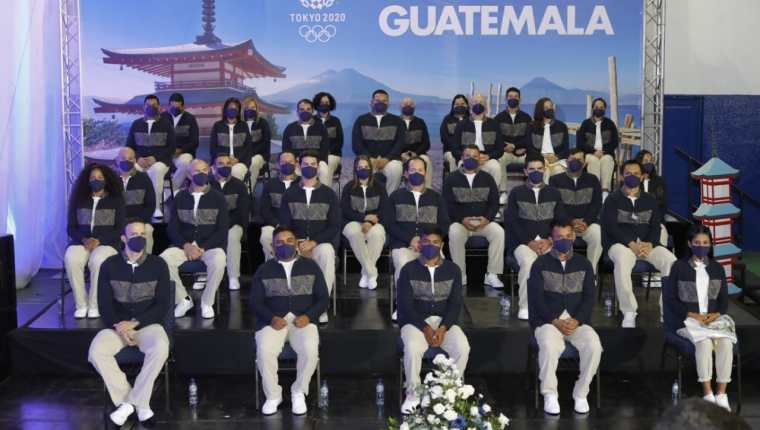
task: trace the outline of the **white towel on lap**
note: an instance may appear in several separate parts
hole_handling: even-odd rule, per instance
[[[732,343],[737,343],[737,338],[735,328],[735,323],[731,317],[727,315],[722,315],[707,326],[692,318],[687,318],[684,322],[685,327],[678,330],[677,334],[689,340],[695,344],[707,339],[724,338],[730,339]]]

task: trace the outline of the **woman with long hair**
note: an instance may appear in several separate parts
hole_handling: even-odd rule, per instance
[[[222,109],[222,118],[213,125],[209,138],[210,159],[215,160],[217,156],[222,154],[229,155],[232,161],[232,176],[242,181],[247,173],[251,163],[253,153],[252,148],[251,135],[247,124],[241,118],[241,102],[237,98],[231,97],[226,100]]]
[[[271,130],[267,120],[263,116],[259,110],[258,103],[254,97],[248,96],[243,101],[243,119],[249,131],[251,144],[250,181],[250,192],[252,193],[254,189],[261,170],[268,162],[270,158],[271,148]]]
[[[531,127],[531,139],[529,151],[543,155],[546,165],[546,173],[544,180],[548,184],[550,176],[565,172],[567,167],[566,160],[569,155],[569,137],[567,125],[555,117],[555,106],[552,100],[547,97],[542,97],[536,103],[534,110],[534,120]]]
[[[711,258],[713,244],[710,230],[705,226],[697,224],[691,226],[687,233],[688,255],[674,263],[663,292],[664,318],[666,330],[691,341],[694,345],[698,380],[702,385],[704,399],[730,411],[730,406],[726,392],[727,386],[731,379],[733,356],[733,345],[737,342],[734,321],[726,314],[728,303],[728,296],[726,276],[722,265]],[[716,395],[712,391],[713,364],[716,372]]]
[[[81,171],[74,185],[69,202],[67,230],[70,241],[65,253],[64,262],[66,271],[75,299],[75,318],[100,318],[97,299],[98,279],[100,266],[109,257],[117,253],[124,224],[125,207],[122,190],[122,182],[115,172],[105,165],[97,164],[90,164]],[[89,300],[85,290],[84,271],[86,265],[90,269],[90,283]]]
[[[457,94],[452,99],[450,112],[443,118],[440,128],[440,137],[443,147],[444,157],[444,161],[447,165],[449,173],[457,169],[457,161],[453,154],[452,149],[454,146],[454,137],[457,125],[461,121],[468,117],[470,112],[470,105],[466,96],[462,94]]]
[[[599,97],[592,101],[592,116],[584,120],[576,133],[576,146],[584,151],[588,172],[598,178],[605,196],[611,191],[613,174],[615,165],[615,154],[619,141],[619,132],[614,122],[606,116],[607,102],[603,98]]]
[[[318,118],[326,129],[329,141],[329,152],[327,160],[327,172],[326,177],[332,178],[340,165],[341,165],[342,151],[344,140],[344,133],[340,119],[332,114],[337,106],[335,99],[332,94],[325,92],[319,92],[312,98],[312,103],[316,112],[315,118]]]
[[[341,195],[341,206],[345,224],[343,230],[343,234],[350,244],[353,251],[362,267],[359,287],[373,289],[377,287],[378,271],[376,265],[386,241],[386,235],[385,230],[381,223],[381,211],[384,206],[387,195],[384,185],[374,180],[374,174],[369,157],[365,155],[360,155],[355,158],[353,171],[354,179],[346,184]]]
[[[640,185],[641,191],[652,194],[657,200],[661,218],[664,218],[667,213],[667,191],[665,179],[657,173],[655,161],[652,152],[644,149],[638,152],[635,158],[642,166],[642,173]],[[668,244],[668,232],[663,221],[661,228],[660,243],[664,244]]]

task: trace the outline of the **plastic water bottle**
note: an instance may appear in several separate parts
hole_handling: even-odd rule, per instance
[[[382,408],[384,405],[384,384],[382,378],[379,378],[377,383],[376,386],[376,403],[377,407]]]
[[[329,405],[329,390],[328,386],[327,381],[323,379],[320,387],[319,394],[319,409],[328,409]]]
[[[500,316],[504,318],[509,318],[511,309],[511,301],[510,297],[506,295],[502,295],[499,303],[501,308],[500,311]]]
[[[189,406],[192,408],[196,408],[198,405],[198,389],[196,381],[194,378],[191,378],[189,383],[188,392]]]
[[[606,296],[604,302],[604,315],[607,317],[612,317],[613,315],[613,305],[612,298],[608,296]]]
[[[677,380],[675,380],[673,384],[671,389],[672,399],[673,404],[675,404],[678,402],[680,389],[679,385]]]

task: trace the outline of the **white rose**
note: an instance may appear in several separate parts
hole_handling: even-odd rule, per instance
[[[409,430],[409,425],[405,422],[404,422],[400,425],[399,430]]]
[[[435,399],[443,396],[443,390],[441,386],[433,386],[430,390],[430,392],[431,398]]]
[[[446,398],[449,402],[450,403],[454,403],[456,399],[456,392],[452,389],[448,389],[445,394]]]
[[[470,415],[473,417],[478,417],[479,415],[479,411],[477,407],[476,406],[472,406],[470,409]]]
[[[427,418],[428,423],[433,424],[435,424],[435,421],[436,419],[434,415],[428,415]]]
[[[502,428],[506,427],[509,423],[509,419],[505,416],[502,414],[500,414],[498,418],[498,421]]]
[[[444,413],[445,409],[445,408],[442,404],[438,403],[433,406],[433,410],[436,415],[440,415]]]
[[[484,423],[484,429],[487,430],[493,430],[493,429],[492,425],[488,422]]]
[[[445,355],[441,354],[437,354],[439,355],[436,355],[433,361],[433,364],[437,366],[442,366],[440,365],[446,364],[446,359]]]
[[[482,408],[485,413],[487,413],[491,412],[491,407],[487,404],[483,404]]]
[[[465,385],[458,389],[459,395],[462,399],[466,399],[473,395],[474,393],[474,387],[470,385]]]
[[[430,397],[428,395],[424,395],[421,401],[421,407],[425,408],[429,406],[431,401]]]
[[[449,409],[443,414],[444,418],[448,421],[452,421],[457,418],[458,414],[453,410]]]

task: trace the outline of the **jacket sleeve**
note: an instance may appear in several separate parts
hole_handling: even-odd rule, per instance
[[[452,266],[455,272],[452,286],[447,303],[445,313],[442,319],[441,324],[449,328],[456,324],[457,324],[461,311],[463,302],[462,294],[461,273],[459,267],[453,264]]]
[[[328,157],[330,153],[330,140],[328,135],[327,130],[323,125],[320,129],[321,129],[321,136],[322,138],[319,150],[319,160],[328,163]]]
[[[259,266],[259,268],[254,275],[250,295],[250,305],[251,309],[258,319],[269,323],[275,315],[266,304],[266,298],[264,286],[262,280],[261,269],[265,266]],[[257,327],[258,330],[263,327]]]
[[[98,309],[101,315],[102,321],[105,327],[110,328],[115,324],[121,321],[116,321],[117,317],[113,302],[113,291],[110,282],[110,267],[108,258],[101,266],[98,277],[97,294]]]
[[[517,195],[514,191],[509,193],[508,202],[505,211],[505,226],[509,226],[509,230],[508,234],[516,235],[518,244],[528,244],[533,238],[528,233],[526,229],[520,227],[519,211],[517,201]]]
[[[126,146],[132,149],[136,152],[137,152],[136,144],[134,135],[135,133],[135,122],[132,122],[128,132],[126,142]]]
[[[420,119],[422,126],[422,137],[416,152],[418,155],[425,154],[429,151],[431,146],[430,141],[429,133],[427,125],[424,120]]]
[[[399,320],[411,324],[422,331],[427,324],[422,316],[417,313],[414,307],[414,299],[408,272],[406,266],[401,269],[397,285],[398,291],[398,306]]]
[[[246,166],[246,168],[250,167],[252,157],[253,153],[253,144],[250,133],[248,129],[247,123],[243,122],[239,122],[235,129],[239,129],[241,124],[245,131],[245,138],[242,150],[235,152],[235,157]],[[238,130],[234,130],[235,133]]]
[[[230,225],[236,224],[242,227],[244,234],[247,229],[249,223],[250,215],[250,205],[251,199],[246,186],[244,185],[240,187],[240,191],[237,198],[237,216],[235,220],[230,220]]]
[[[619,144],[619,132],[617,126],[609,119],[609,123],[611,135],[610,140],[607,144],[603,145],[603,152],[606,154],[611,156],[615,159],[615,151]]]
[[[483,217],[487,218],[490,221],[494,221],[499,209],[499,202],[500,194],[497,185],[494,180],[488,180],[489,186],[488,205],[487,210]],[[490,176],[489,174],[489,179],[491,179]]]
[[[556,200],[557,204],[555,205],[554,212],[554,221],[567,221],[569,217],[568,216],[563,202],[560,193],[555,189],[556,196]]]
[[[462,223],[462,217],[460,217],[456,207],[457,203],[453,193],[452,176],[450,175],[444,179],[442,189],[442,198],[445,203],[447,208],[447,212],[450,217],[450,221],[455,222]]]
[[[663,312],[665,327],[673,333],[684,326],[684,322],[688,313],[688,308],[680,299],[678,295],[678,283],[681,276],[681,261],[677,261],[672,267],[669,277],[663,279]]]
[[[281,143],[282,151],[293,151],[292,147],[292,143],[290,138],[293,133],[294,135],[293,127],[289,124],[284,130]],[[298,154],[296,154],[296,162],[298,162]]]
[[[184,148],[182,148],[183,152],[195,154],[199,146],[199,128],[196,117],[192,117],[191,122],[190,120],[189,137],[188,142]]]
[[[353,221],[362,223],[364,220],[365,214],[355,210],[352,208],[351,201],[350,187],[352,186],[352,182],[350,182],[345,185],[341,194],[341,205],[342,213],[343,217],[346,222],[351,222]]]
[[[488,155],[490,159],[499,160],[503,156],[504,152],[505,144],[504,137],[501,131],[499,124],[497,122],[495,129],[495,138],[494,147],[490,150]]]
[[[576,133],[576,147],[577,147],[583,150],[585,154],[593,153],[593,147],[589,147],[586,138],[586,133],[588,129],[589,123],[590,121],[587,119],[582,122],[580,127]]]
[[[217,206],[219,210],[214,231],[212,235],[205,240],[198,242],[199,247],[205,250],[216,248],[220,248],[226,250],[229,226],[229,215],[226,202],[221,193],[217,193]]]
[[[210,156],[211,160],[215,160],[219,153],[220,153],[220,149],[218,143],[218,132],[217,127],[218,123],[215,123],[212,127],[209,136],[209,148]]]
[[[164,124],[167,135],[165,147],[159,151],[156,152],[155,158],[159,161],[163,163],[168,167],[172,167],[172,162],[175,151],[176,146],[175,135],[173,124],[169,123],[165,118],[161,117],[157,122],[161,122]]]
[[[728,305],[728,289],[726,277],[725,272],[721,266],[719,270],[721,281],[721,287],[717,299],[717,309],[720,314],[726,314]]]
[[[156,207],[156,197],[153,185],[150,180],[147,176],[141,175],[141,178],[145,180],[141,184],[142,188],[145,192],[142,207],[140,211],[140,218],[146,223],[150,223],[154,212]],[[176,188],[181,184],[175,184]]]
[[[464,120],[457,123],[451,142],[450,151],[451,149],[452,154],[457,161],[461,160],[463,152],[462,143],[463,126],[468,121],[464,121]]]
[[[292,227],[292,216],[289,205],[288,200],[288,196],[289,194],[287,189],[283,194],[281,198],[281,204],[279,210],[279,223],[280,225]]]
[[[662,215],[659,208],[655,201],[655,204],[652,210],[652,216],[650,220],[648,233],[647,234],[647,239],[641,239],[651,243],[653,247],[660,245],[666,246],[668,244],[660,244],[660,235],[661,231]]]
[[[339,118],[335,117],[336,125],[336,136],[330,152],[334,155],[341,156],[344,142],[344,133],[341,122]]]
[[[562,123],[562,130],[563,136],[562,143],[558,149],[557,147],[556,156],[560,159],[567,159],[569,155],[569,133],[566,124]]]
[[[451,137],[448,132],[448,128],[446,118],[445,116],[441,123],[439,131],[439,135],[441,140],[444,153],[451,151]]]
[[[151,324],[162,324],[166,315],[170,308],[170,278],[167,264],[162,259],[158,259],[160,266],[158,277],[158,282],[154,300],[150,307],[140,314],[134,317],[139,323],[138,328],[146,327]]]
[[[315,322],[318,320],[319,316],[327,310],[329,302],[329,295],[328,291],[322,270],[315,263],[310,265],[313,269],[312,271],[315,276],[315,283],[312,290],[312,305],[304,313],[309,317],[310,321]]]
[[[574,314],[571,316],[578,321],[581,325],[590,323],[591,313],[595,299],[594,294],[595,283],[594,280],[594,273],[593,268],[590,262],[584,258],[584,264],[585,276],[583,282],[582,296],[581,301]]]
[[[584,222],[589,225],[593,224],[598,220],[599,216],[602,206],[602,195],[601,186],[598,180],[594,176],[594,181],[592,197],[591,202],[587,205],[586,212],[584,216]]]
[[[341,231],[342,225],[341,209],[335,193],[328,186],[330,197],[329,201],[328,224],[326,228],[316,234],[312,235],[311,239],[319,243],[332,243],[337,238]]]
[[[67,224],[67,232],[72,242],[78,245],[81,245],[86,236],[80,231],[77,216],[77,207],[69,207],[67,215],[68,219]]]
[[[167,232],[171,242],[175,246],[181,248],[188,243],[192,243],[192,237],[183,235],[178,214],[177,199],[175,198],[171,207],[171,212],[167,228]]]
[[[268,162],[269,158],[269,153],[271,142],[271,135],[269,125],[267,121],[263,118],[258,118],[258,126],[261,133],[261,138],[257,142],[253,142],[253,140],[251,137],[252,144],[251,157],[258,155],[264,158],[264,162]]]
[[[122,233],[125,222],[125,207],[123,197],[114,198],[115,214],[115,225],[105,230],[99,239],[101,243],[111,245],[118,244]]]
[[[393,146],[387,154],[385,158],[392,160],[399,160],[406,143],[406,129],[404,125],[403,120],[399,119],[398,122],[394,139]]]
[[[541,264],[534,264],[531,268],[530,275],[528,279],[528,288],[527,288],[530,323],[532,327],[539,327],[545,324],[551,324],[555,317],[550,310],[546,303],[544,289],[543,285],[544,283]]]
[[[609,237],[613,243],[619,243],[627,247],[629,243],[636,240],[636,238],[634,234],[627,232],[621,228],[617,221],[617,209],[616,200],[610,195],[604,202],[602,210],[602,228]]]
[[[370,153],[363,138],[360,121],[361,116],[355,120],[353,125],[352,132],[352,148],[356,156],[357,155],[365,155],[369,156]]]
[[[264,225],[276,226],[278,224],[276,215],[273,211],[271,196],[269,187],[265,185],[262,193],[260,207],[260,212]]]
[[[446,201],[439,194],[438,210],[438,214],[437,218],[438,224],[445,236],[448,236],[448,233],[450,225],[451,224],[448,212]]]
[[[390,236],[407,245],[411,242],[413,235],[412,233],[408,233],[398,224],[396,216],[396,207],[394,199],[391,194],[386,200],[382,218],[385,226]]]

